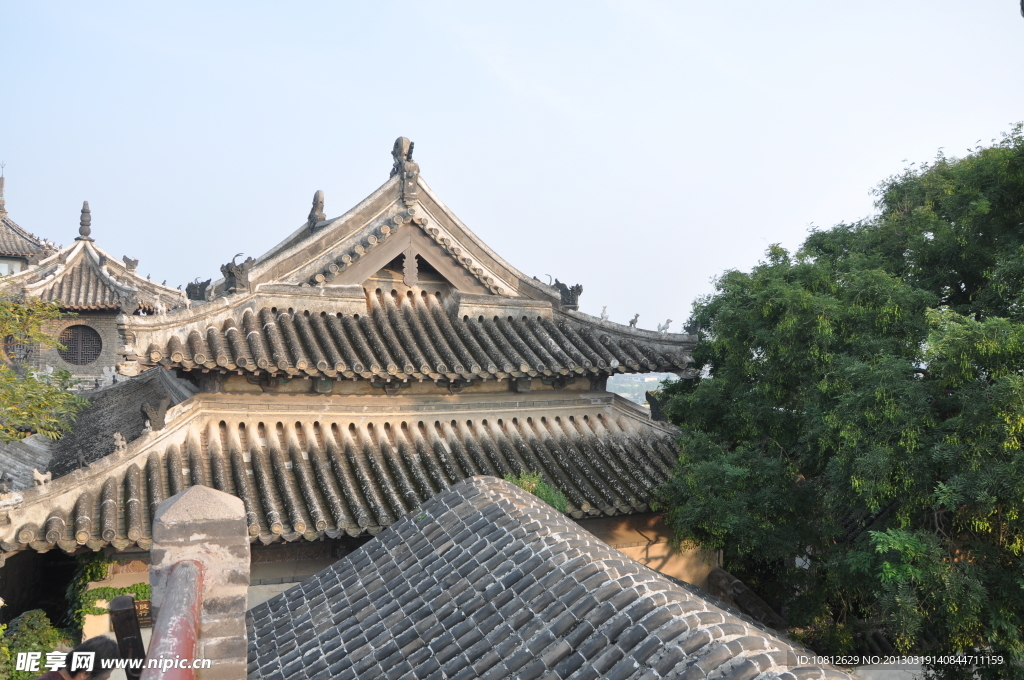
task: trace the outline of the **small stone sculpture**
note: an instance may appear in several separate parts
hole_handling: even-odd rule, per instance
[[[127,443],[123,436],[120,432],[115,432],[113,436],[114,444],[114,453],[120,453],[126,450],[127,447]]]
[[[127,256],[123,256],[123,261],[125,264],[126,269],[130,272],[134,272],[138,266],[139,260],[137,259],[133,259]]]
[[[327,220],[324,211],[324,192],[321,190],[317,190],[314,195],[311,211],[309,212],[307,224],[311,232],[314,229],[317,223]]]
[[[391,176],[398,175],[402,182],[401,190],[403,201],[406,207],[411,207],[418,202],[418,178],[420,169],[417,163],[412,160],[414,142],[404,137],[399,137],[395,142],[392,152],[393,160],[393,167],[391,171]]]
[[[609,317],[606,310],[607,310],[607,306],[603,306],[602,311],[600,315],[600,319],[603,321],[608,321]]]
[[[147,402],[143,403],[142,408],[143,413],[148,419],[148,423],[151,430],[162,430],[165,426],[165,420],[166,412],[171,402],[170,398],[165,397],[155,406]]]
[[[578,299],[583,290],[582,285],[578,284],[570,287],[556,279],[554,281],[553,287],[560,292],[561,299],[561,303],[564,308],[576,310],[578,307]]]
[[[230,293],[237,292],[248,292],[249,288],[249,273],[255,261],[252,257],[247,258],[244,262],[239,264],[234,261],[244,253],[240,253],[235,255],[231,262],[221,266],[221,271],[225,278],[225,290]]]
[[[37,469],[33,468],[32,472],[33,476],[33,481],[35,486],[42,486],[48,483],[52,480],[52,472],[48,471],[45,473],[40,473]]]
[[[80,449],[76,452],[78,465],[79,469],[84,469],[89,467],[89,463],[85,459],[83,452]]]
[[[699,323],[691,316],[687,323],[684,325],[683,330],[688,334],[696,334],[700,332],[701,327]]]
[[[657,324],[657,331],[660,333],[665,333],[667,332],[672,321],[673,320],[669,319],[663,324]]]
[[[13,478],[6,472],[0,472],[0,494],[6,493],[10,492],[10,491],[13,486]]]
[[[636,328],[639,316],[638,312],[629,322],[629,327],[634,328]]]
[[[195,300],[205,300],[206,298],[207,291],[212,281],[211,278],[201,283],[197,277],[194,281],[186,285],[186,295],[188,299]]]

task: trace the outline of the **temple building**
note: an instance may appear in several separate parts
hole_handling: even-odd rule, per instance
[[[50,325],[49,330],[58,340],[62,347],[41,349],[25,345],[14,338],[4,338],[4,346],[8,353],[42,371],[65,369],[80,379],[82,388],[94,388],[113,384],[117,379],[123,337],[118,327],[118,316],[158,314],[187,306],[185,293],[150,281],[136,273],[138,261],[127,257],[117,260],[99,248],[91,237],[91,212],[87,202],[83,203],[78,236],[70,247],[58,249],[23,230],[8,217],[2,198],[3,178],[0,178],[0,273],[8,275],[0,281],[0,291],[58,303],[67,317]],[[120,374],[132,375],[131,371],[121,367]]]
[[[28,569],[38,553],[104,551],[115,561],[108,578],[119,586],[147,579],[152,515],[159,502],[196,484],[212,487],[242,499],[252,548],[251,607],[345,556],[434,496],[465,479],[482,475],[505,477],[536,473],[567,498],[566,514],[622,552],[671,576],[702,586],[712,566],[703,554],[673,551],[650,503],[677,458],[676,430],[643,408],[605,390],[609,375],[668,371],[687,378],[696,336],[643,331],[579,312],[581,286],[547,285],[518,271],[469,230],[423,181],[407,138],[395,143],[391,178],[349,212],[328,220],[318,191],[306,222],[263,256],[223,265],[220,280],[189,284],[185,294],[138,276],[135,260],[113,260],[92,241],[88,205],[83,207],[79,236],[70,247],[25,257],[26,267],[4,281],[8,289],[59,303],[77,315],[57,330],[67,350],[40,355],[39,365],[61,366],[107,387],[88,392],[90,403],[70,433],[53,445],[20,443],[0,450],[11,468],[23,471],[0,495],[0,571]],[[26,462],[46,459],[46,474],[32,473]]]

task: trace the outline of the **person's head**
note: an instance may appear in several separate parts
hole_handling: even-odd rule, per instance
[[[104,668],[111,665],[103,662],[120,658],[120,651],[117,642],[107,636],[96,636],[83,642],[68,653],[65,659],[65,671],[75,680],[106,680],[112,673],[112,668]],[[93,664],[91,672],[81,669],[72,671],[72,662],[76,653],[90,653],[94,654]]]

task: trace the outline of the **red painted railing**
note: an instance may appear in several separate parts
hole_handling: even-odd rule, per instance
[[[202,605],[203,569],[199,563],[192,561],[181,561],[171,567],[165,591],[166,595],[154,623],[153,632],[145,669],[140,680],[195,680],[196,670],[192,667],[196,657]],[[152,659],[157,667],[148,667]]]

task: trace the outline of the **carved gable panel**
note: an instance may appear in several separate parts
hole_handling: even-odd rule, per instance
[[[405,227],[385,244],[360,258],[335,279],[336,285],[359,284],[368,287],[371,279],[378,278],[378,271],[393,271],[388,267],[397,260],[401,265],[401,284],[410,288],[418,286],[421,264],[426,264],[431,275],[423,282],[433,284],[445,283],[453,289],[461,292],[479,294],[492,294],[476,277],[455,262],[441,247],[413,228]]]

